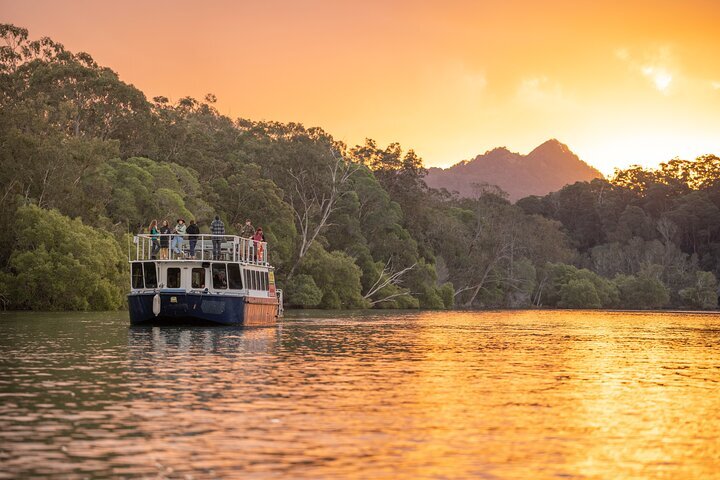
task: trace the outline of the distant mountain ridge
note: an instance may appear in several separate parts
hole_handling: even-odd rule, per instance
[[[564,144],[555,139],[551,139],[542,144],[526,155],[513,152],[504,147],[496,148],[474,158],[460,162],[446,169],[431,167],[425,179],[427,185],[433,188],[444,188],[451,192],[457,191],[461,197],[470,197],[475,195],[477,190],[476,184],[484,183],[498,186],[509,195],[509,200],[514,201],[529,195],[543,195],[560,189],[564,186],[579,181],[589,181],[595,178],[604,178],[600,172],[583,161]]]

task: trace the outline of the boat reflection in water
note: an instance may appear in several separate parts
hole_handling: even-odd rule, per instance
[[[227,356],[233,357],[237,355],[271,353],[277,342],[283,327],[222,327],[218,326],[206,327],[130,327],[128,341],[129,351],[136,354],[131,357],[137,359],[145,359],[154,354],[153,359],[163,358],[169,355],[198,356],[204,354]]]

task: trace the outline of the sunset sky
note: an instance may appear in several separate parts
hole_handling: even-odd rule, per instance
[[[28,28],[32,39],[47,35],[74,51],[85,51],[151,97],[162,94],[174,100],[187,95],[201,98],[210,91],[218,97],[218,110],[233,117],[301,122],[307,126],[319,126],[353,146],[369,136],[384,145],[394,140],[417,151],[429,166],[448,166],[500,145],[525,154],[548,138],[557,138],[603,173],[635,163],[650,167],[673,157],[692,158],[705,153],[720,153],[720,2],[714,0],[574,1],[268,1],[14,1],[0,0],[0,20]]]

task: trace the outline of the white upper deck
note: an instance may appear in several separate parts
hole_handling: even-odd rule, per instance
[[[177,235],[168,234],[162,235],[138,234],[133,237],[133,245],[129,248],[128,257],[129,262],[148,260],[162,261],[167,260],[174,261],[192,259],[206,261],[216,261],[235,262],[250,265],[269,266],[267,243],[232,235],[219,235],[199,234],[192,236],[185,233],[179,246],[181,253],[176,252],[174,240]],[[190,243],[194,239],[194,246]]]

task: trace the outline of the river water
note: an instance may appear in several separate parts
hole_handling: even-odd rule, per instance
[[[563,311],[515,312],[326,313],[296,312],[272,328],[129,328],[127,313],[73,314],[0,314],[0,478],[32,477],[259,478],[716,478],[720,477],[720,314]]]

